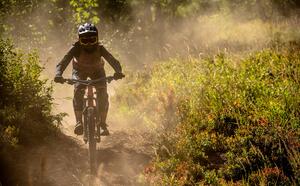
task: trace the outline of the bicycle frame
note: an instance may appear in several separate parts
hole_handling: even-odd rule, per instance
[[[95,100],[97,104],[97,98],[94,97],[94,86],[95,88],[98,83],[105,81],[109,83],[113,80],[114,80],[114,77],[112,76],[109,76],[105,77],[93,80],[87,80],[69,79],[64,79],[67,83],[72,85],[76,83],[78,83],[87,86],[86,91],[87,89],[86,95],[85,93],[86,96],[85,101],[86,99],[85,107],[83,111],[84,119],[86,118],[87,110],[93,108],[96,112],[97,114],[95,115],[96,119],[95,121],[97,125],[97,133],[96,133],[99,138],[96,142],[100,142],[100,132],[99,119],[98,108],[99,106],[94,102]],[[88,137],[86,133],[87,126],[85,126],[86,122],[86,121],[83,122],[84,126],[84,132],[83,139],[87,144],[87,137]]]
[[[83,112],[83,116],[84,120],[83,125],[83,139],[86,144],[88,141],[88,136],[87,132],[89,125],[88,127],[87,117],[89,117],[88,114],[90,112],[90,113],[93,112],[94,114],[94,122],[96,125],[97,129],[96,134],[99,139],[95,142],[100,142],[100,127],[98,126],[99,124],[99,118],[97,104],[97,98],[94,97],[94,89],[92,85],[87,85],[86,91],[87,90],[86,94],[85,102],[86,100],[85,106]],[[92,109],[94,111],[90,111],[88,111]],[[94,101],[96,101],[96,105],[95,103]],[[95,130],[94,128],[93,130]]]
[[[86,144],[88,141],[89,149],[88,147],[89,155],[90,169],[92,174],[95,174],[97,169],[96,166],[96,154],[97,156],[96,145],[98,141],[98,144],[101,140],[99,118],[99,114],[97,106],[94,101],[98,101],[96,100],[99,99],[94,97],[94,88],[97,84],[97,83],[105,81],[109,83],[115,78],[113,76],[109,76],[107,77],[94,80],[86,80],[68,79],[64,79],[65,82],[72,85],[72,84],[77,83],[82,84],[87,86],[86,98],[84,99],[86,100],[85,107],[83,111],[83,120],[84,118],[83,127],[83,132],[84,130],[83,139]],[[95,131],[96,127],[98,129]],[[95,138],[98,137],[97,139]]]

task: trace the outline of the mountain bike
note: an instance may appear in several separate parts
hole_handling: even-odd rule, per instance
[[[113,79],[114,81],[114,76],[107,76],[109,77],[105,77],[93,80],[88,80],[68,79],[64,79],[64,82],[69,84],[72,85],[76,83],[78,83],[86,86],[86,91],[84,99],[85,101],[83,112],[83,139],[86,144],[88,143],[88,150],[90,170],[91,174],[96,174],[97,168],[96,161],[97,153],[96,149],[97,145],[97,141],[99,144],[101,140],[101,135],[100,118],[98,110],[98,100],[97,96],[93,96],[96,94],[95,87],[100,83],[104,81],[108,82],[109,84]]]

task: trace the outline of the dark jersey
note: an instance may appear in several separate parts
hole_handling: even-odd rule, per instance
[[[78,42],[76,42],[67,53],[63,58],[57,65],[56,68],[56,74],[58,75],[62,75],[62,74],[71,61],[72,61],[74,69],[80,71],[88,71],[86,72],[96,71],[102,68],[104,68],[104,61],[100,60],[102,56],[112,67],[116,72],[122,72],[122,69],[120,64],[118,60],[117,60],[106,50],[104,46],[99,44],[96,49],[92,52],[86,52],[81,46]]]

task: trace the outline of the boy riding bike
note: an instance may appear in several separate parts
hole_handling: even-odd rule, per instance
[[[73,66],[72,75],[74,79],[86,80],[89,76],[90,79],[96,79],[101,78],[106,76],[104,68],[104,61],[100,59],[102,57],[112,66],[115,71],[114,79],[122,79],[124,76],[120,63],[105,49],[103,45],[99,44],[98,37],[98,31],[94,24],[86,23],[79,26],[78,31],[79,40],[74,44],[61,61],[57,64],[56,69],[56,75],[54,81],[58,83],[63,83],[64,81],[62,75],[68,64],[72,61]],[[74,133],[78,135],[82,135],[83,133],[82,116],[84,101],[85,86],[80,84],[74,84],[74,91],[73,106],[75,114],[76,122]],[[100,125],[103,131],[100,135],[109,135],[109,132],[107,128],[106,119],[109,106],[107,90],[107,86],[105,80],[100,85],[96,87],[97,91],[98,103],[99,107]]]

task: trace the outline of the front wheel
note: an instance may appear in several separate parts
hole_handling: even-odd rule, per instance
[[[89,154],[89,161],[91,174],[96,174],[96,148],[95,131],[95,108],[93,107],[89,107],[87,111],[87,128],[88,136],[89,150],[88,148]]]

